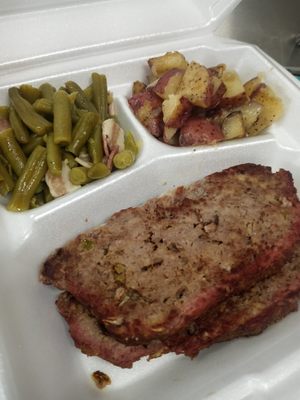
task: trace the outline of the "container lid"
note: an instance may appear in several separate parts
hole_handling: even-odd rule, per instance
[[[6,68],[15,63],[22,63],[34,59],[38,60],[53,55],[70,55],[84,51],[111,51],[119,47],[140,46],[143,41],[164,40],[170,38],[187,36],[196,33],[203,35],[214,30],[225,16],[238,4],[240,0],[155,0],[148,1],[138,0],[101,0],[85,3],[74,0],[33,0],[29,1],[13,0],[3,0],[0,5],[0,40],[1,56],[0,67]]]

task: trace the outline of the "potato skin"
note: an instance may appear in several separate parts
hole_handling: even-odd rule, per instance
[[[158,96],[151,90],[147,90],[131,97],[128,102],[132,110],[137,118],[149,131],[153,136],[157,137],[161,137],[163,133],[162,105],[162,99]]]
[[[224,135],[219,125],[209,119],[195,116],[188,119],[185,123],[180,130],[179,141],[179,146],[188,146],[208,144],[213,144],[218,142],[224,140]]]
[[[221,102],[226,91],[226,87],[224,83],[220,80],[217,78],[215,78],[215,81],[213,80],[214,85],[214,89],[211,96],[210,103],[210,108],[212,108],[212,109],[218,106]]]
[[[170,70],[169,70],[162,75],[158,80],[153,89],[154,92],[163,99],[167,99],[170,94],[175,94],[181,82],[184,72],[182,69],[174,68]]]

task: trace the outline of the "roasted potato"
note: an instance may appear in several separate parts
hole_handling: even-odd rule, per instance
[[[244,125],[247,132],[253,124],[256,123],[263,108],[264,107],[260,104],[254,101],[250,101],[250,102],[245,104],[238,109],[237,110],[237,111],[241,111],[243,119]]]
[[[226,88],[226,90],[220,102],[220,106],[226,108],[232,108],[237,107],[247,102],[248,98],[246,94],[244,86],[241,81],[239,75],[234,71],[225,71],[222,76],[222,80]]]
[[[159,77],[167,71],[176,68],[184,70],[187,68],[188,64],[184,56],[180,53],[176,51],[172,52],[168,52],[162,56],[151,58],[148,60],[148,64],[150,68],[152,75],[152,76],[157,78]]]
[[[146,84],[140,81],[136,81],[133,83],[132,90],[132,95],[133,95],[144,92],[146,89]]]
[[[222,125],[222,131],[224,135],[225,140],[229,140],[244,137],[246,133],[242,113],[241,111],[234,111],[224,118]]]
[[[177,128],[174,128],[165,126],[164,128],[163,137],[163,141],[168,144],[174,145],[178,145],[178,140],[175,139],[175,136],[177,132]]]
[[[158,96],[151,90],[144,91],[146,92],[139,93],[131,97],[128,101],[129,105],[139,121],[148,129],[153,136],[158,137],[162,136],[163,132],[162,106],[162,99]]]
[[[255,90],[259,87],[262,82],[261,78],[258,76],[256,76],[248,81],[244,84],[244,88],[247,96],[250,97],[252,97],[251,96]]]
[[[191,62],[186,69],[177,93],[186,98],[194,105],[200,107],[207,108],[210,106],[211,100],[213,93],[213,85],[212,81],[211,76],[207,68],[202,65],[195,62]]]
[[[175,68],[166,72],[161,76],[153,87],[153,91],[159,96],[163,99],[167,99],[170,94],[175,94],[181,82],[184,72],[183,70],[176,68]]]
[[[223,74],[226,69],[226,65],[224,64],[219,64],[213,67],[209,67],[208,70],[211,76],[214,76],[220,79],[222,78]]]
[[[211,79],[212,83],[212,92],[210,102],[210,108],[214,108],[218,106],[222,100],[224,95],[226,91],[226,87],[222,80],[217,77],[213,76]]]
[[[252,94],[251,99],[261,105],[262,109],[257,120],[252,126],[248,128],[248,134],[252,136],[261,133],[265,128],[269,127],[272,123],[276,121],[282,116],[283,112],[283,104],[280,98],[274,94],[273,90],[268,86],[262,83],[259,87],[256,88]]]
[[[163,121],[166,126],[174,128],[179,128],[183,125],[186,120],[190,115],[193,107],[191,103],[184,97],[178,94],[173,95],[169,95],[168,99],[164,100],[162,104],[163,117]]]
[[[205,144],[214,144],[220,141],[224,140],[224,135],[219,125],[212,121],[208,119],[199,117],[190,117],[185,123],[180,130],[179,141],[180,146],[191,146]]]

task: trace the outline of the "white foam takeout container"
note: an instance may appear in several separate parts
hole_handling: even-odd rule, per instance
[[[7,103],[7,87],[25,82],[36,84],[48,81],[57,86],[72,78],[84,87],[88,82],[91,70],[107,74],[109,85],[115,96],[120,120],[124,127],[131,130],[143,144],[137,162],[125,172],[116,172],[101,182],[95,182],[74,193],[52,202],[38,209],[18,214],[8,213],[0,203],[0,400],[89,400],[101,398],[107,400],[153,400],[221,399],[225,400],[300,399],[300,351],[299,347],[300,327],[300,313],[294,313],[256,337],[236,340],[215,346],[203,352],[194,360],[170,354],[149,362],[141,360],[130,370],[123,370],[95,357],[87,357],[74,347],[64,322],[53,305],[58,291],[37,282],[40,265],[51,252],[82,231],[102,223],[114,212],[122,208],[137,205],[180,184],[187,184],[215,171],[240,163],[251,162],[291,170],[296,186],[300,189],[300,95],[299,84],[291,75],[256,47],[215,37],[213,31],[227,13],[237,4],[239,0],[167,0],[163,1],[113,0],[84,3],[71,0],[59,1],[5,1],[0,3],[0,104]],[[132,81],[145,78],[147,58],[172,50],[182,51],[187,58],[211,66],[222,62],[237,70],[244,81],[262,72],[266,80],[282,98],[286,109],[284,117],[260,136],[194,148],[174,148],[156,141],[135,119],[128,107],[126,97],[130,94]],[[92,382],[90,373],[99,369],[111,376],[112,384],[100,392]]]

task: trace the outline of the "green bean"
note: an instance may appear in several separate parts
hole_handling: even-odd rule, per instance
[[[103,158],[103,154],[102,133],[102,124],[98,123],[94,129],[93,133],[92,134],[88,140],[88,152],[90,156],[92,163],[95,164],[101,162]]]
[[[9,117],[9,121],[12,128],[14,132],[14,134],[16,138],[19,143],[24,144],[28,143],[29,139],[29,131],[20,118],[13,107],[10,108]]]
[[[76,124],[78,121],[80,117],[79,113],[78,112],[79,109],[77,108],[75,104],[71,106],[71,112],[72,124]]]
[[[66,150],[77,156],[79,155],[80,151],[87,141],[92,133],[96,124],[98,120],[98,115],[92,112],[87,112],[82,115],[78,121],[74,129],[72,142],[66,147]]]
[[[79,166],[81,167],[75,167],[71,169],[69,176],[70,180],[73,185],[83,185],[90,182],[91,180],[88,176],[88,169],[85,167]]]
[[[14,177],[14,173],[10,164],[3,155],[3,154],[0,153],[0,160],[7,170],[9,174],[13,179]]]
[[[0,119],[8,119],[9,117],[9,107],[7,106],[0,106]]]
[[[119,169],[124,169],[130,166],[134,163],[135,157],[132,151],[128,150],[123,150],[115,155],[113,159],[113,163],[116,168]]]
[[[0,147],[4,155],[7,160],[11,165],[13,170],[17,176],[20,176],[23,170],[26,163],[26,157],[23,151],[20,146],[16,140],[11,128],[9,128],[0,132]]]
[[[74,105],[77,97],[77,92],[73,92],[69,94],[68,93],[68,98],[70,102],[71,105]]]
[[[90,167],[92,168],[89,168],[87,173],[89,178],[94,179],[98,179],[103,178],[107,176],[111,173],[110,169],[104,163],[100,162]]]
[[[72,107],[72,122],[76,124],[80,118],[83,114],[88,112],[87,110],[81,109],[80,109],[74,104]]]
[[[80,109],[75,105],[77,104],[73,104],[72,103],[71,108],[72,123],[75,124],[76,124],[80,118],[83,114],[89,112],[86,110]]]
[[[21,119],[25,124],[29,128],[38,135],[43,135],[52,129],[52,124],[36,112],[31,104],[19,94],[18,89],[15,87],[9,89],[9,96],[13,106]]]
[[[40,114],[53,115],[53,101],[46,98],[39,98],[41,99],[37,99],[33,104],[33,107],[36,112]]]
[[[73,154],[67,152],[63,152],[63,157],[64,161],[66,159],[68,163],[68,166],[71,168],[77,167],[78,165],[78,164],[75,160],[75,158]]]
[[[13,190],[15,183],[13,179],[1,161],[0,159],[0,175],[1,179],[0,184],[0,193],[2,196],[6,196],[11,190]]]
[[[41,114],[45,114],[50,116],[53,115],[53,95],[51,100],[47,98],[42,98],[38,99],[34,102],[33,107],[37,113]],[[72,110],[72,123],[73,121],[73,109],[76,97],[76,93],[73,93],[67,96],[70,102]],[[79,118],[77,115],[76,120],[76,122]]]
[[[136,142],[132,133],[131,132],[127,132],[126,131],[124,140],[125,144],[125,149],[128,150],[132,151],[135,156],[137,156],[138,152],[139,151],[138,146]]]
[[[93,101],[93,90],[92,85],[90,85],[83,90],[84,92],[84,93],[88,99],[89,101]]]
[[[7,207],[11,211],[21,211],[29,209],[31,200],[34,195],[39,184],[44,177],[47,169],[46,152],[46,148],[41,146],[37,146],[33,151],[28,159],[24,169],[21,175],[18,179],[15,186],[10,200]]]
[[[45,184],[44,193],[43,191],[44,199],[44,203],[47,203],[53,200],[54,199],[52,195],[51,194],[49,187],[46,185]]]
[[[9,174],[13,179],[15,178],[15,174],[13,170],[11,165],[10,164],[4,156],[4,155],[0,153],[0,160],[7,170]]]
[[[44,142],[44,137],[35,135],[36,134],[31,134],[33,135],[30,135],[28,143],[26,144],[22,147],[23,151],[26,156],[29,156],[36,146],[37,147],[38,145],[42,145],[46,142]]]
[[[60,146],[54,143],[54,136],[53,132],[52,132],[48,134],[47,143],[47,164],[50,171],[53,175],[60,176],[62,171],[62,156]]]
[[[20,84],[19,91],[20,95],[30,103],[33,104],[39,97],[40,99],[41,94],[40,90],[37,88],[36,88],[29,84],[22,84],[21,86]]]
[[[66,88],[69,94],[70,93],[77,92],[76,101],[75,100],[76,104],[79,108],[85,109],[92,112],[97,112],[96,108],[95,107],[92,102],[88,99],[84,92],[77,83],[76,83],[72,81],[69,81],[65,83]]]
[[[56,91],[54,87],[50,84],[49,83],[45,83],[41,85],[40,84],[39,90],[40,88],[41,96],[44,98],[50,101],[54,100],[53,99],[54,92]]]
[[[64,145],[71,143],[72,137],[72,124],[71,109],[71,105],[67,94],[64,91],[60,90],[54,94],[53,100],[54,130],[54,143]]]
[[[108,109],[107,88],[107,84],[106,77],[105,75],[101,75],[97,73],[92,73],[92,80],[93,96],[93,100],[97,110],[99,113],[102,122],[106,119],[108,118]]]

